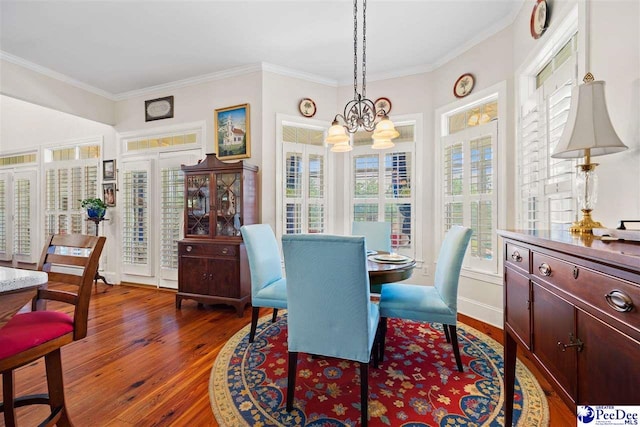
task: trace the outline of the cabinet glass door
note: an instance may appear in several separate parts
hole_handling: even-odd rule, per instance
[[[186,235],[210,236],[210,208],[211,204],[209,191],[210,175],[208,174],[186,175],[187,199],[187,216]]]
[[[242,224],[241,217],[242,196],[241,191],[241,173],[222,173],[216,175],[216,206],[217,210],[216,233],[217,236],[241,236],[240,229]]]

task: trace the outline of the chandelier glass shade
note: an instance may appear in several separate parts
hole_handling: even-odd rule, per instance
[[[350,138],[347,132],[352,134],[360,130],[373,132],[372,138],[374,142],[372,148],[379,149],[389,148],[395,146],[391,140],[399,136],[392,121],[388,117],[386,111],[376,109],[375,103],[366,97],[366,4],[367,0],[363,0],[362,35],[362,75],[361,92],[358,91],[358,59],[357,55],[358,37],[358,19],[357,8],[358,0],[354,0],[353,5],[354,31],[354,98],[347,103],[342,114],[337,114],[334,119],[325,139],[325,143],[333,145],[331,152],[342,152],[351,151]]]

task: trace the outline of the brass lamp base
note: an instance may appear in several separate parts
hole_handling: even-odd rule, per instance
[[[582,209],[583,214],[583,218],[579,221],[573,223],[569,230],[571,233],[582,234],[591,234],[593,228],[602,228],[601,223],[592,220],[591,215],[591,209]]]

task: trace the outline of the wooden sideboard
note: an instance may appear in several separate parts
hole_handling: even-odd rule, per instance
[[[639,405],[640,361],[640,242],[603,241],[590,235],[581,237],[565,233],[498,231],[504,240],[504,287],[505,379],[505,426],[512,424],[516,355],[518,348],[528,353],[566,403],[575,410],[576,405]]]

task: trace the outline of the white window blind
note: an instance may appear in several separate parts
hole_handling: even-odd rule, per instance
[[[94,159],[89,160],[59,161],[45,164],[45,190],[44,195],[45,217],[45,234],[65,234],[78,233],[95,234],[95,223],[85,220],[86,214],[80,203],[82,199],[98,197],[98,161]]]
[[[283,222],[285,234],[309,233],[325,233],[326,227],[327,186],[326,175],[327,171],[326,152],[323,142],[323,131],[318,129],[312,129],[299,125],[282,125],[283,162],[283,186],[282,190],[283,198]]]
[[[9,216],[8,208],[9,186],[9,174],[5,173],[0,173],[0,260],[10,260],[10,249],[8,245],[9,238],[8,229],[8,214]]]
[[[10,259],[14,259],[19,262],[32,263],[36,262],[40,254],[39,228],[36,223],[36,202],[37,198],[36,187],[37,171],[17,171],[12,174],[10,191],[4,199],[7,210],[8,229],[6,245],[11,245],[4,257]]]
[[[160,262],[161,268],[172,269],[178,270],[178,254],[177,241],[182,238],[181,228],[183,220],[184,210],[184,174],[178,166],[161,168],[161,245]]]
[[[371,133],[361,131],[354,134],[354,148],[351,154],[351,221],[380,221],[389,222],[392,228],[391,237],[392,246],[403,253],[414,256],[414,239],[415,227],[413,226],[415,215],[413,207],[415,203],[415,196],[412,190],[415,177],[414,165],[415,123],[397,125],[400,136],[394,140],[395,147],[389,150],[379,151],[371,149]]]
[[[443,234],[454,225],[461,225],[469,227],[473,230],[469,248],[463,264],[466,268],[493,274],[497,273],[497,258],[495,253],[497,248],[496,230],[497,226],[497,217],[496,213],[497,199],[495,172],[495,154],[497,147],[497,120],[487,123],[465,128],[442,138],[442,196]]]
[[[535,77],[537,87],[521,105],[519,121],[519,135],[517,147],[518,159],[518,227],[527,230],[546,230],[550,229],[567,230],[571,223],[575,219],[577,211],[573,197],[575,182],[575,161],[571,159],[555,159],[551,156],[561,136],[568,116],[572,87],[576,82],[577,73],[575,49],[576,37],[574,36],[542,69]]]
[[[125,162],[122,183],[122,237],[123,241],[122,264],[124,273],[147,276],[152,276],[152,258],[150,254],[151,243],[150,228],[150,214],[149,210],[151,161],[141,161],[137,162]]]

